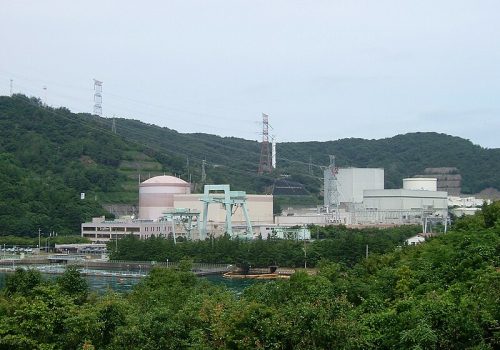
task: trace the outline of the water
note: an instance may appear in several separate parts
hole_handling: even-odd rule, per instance
[[[137,274],[137,277],[121,277],[116,273],[113,275],[82,275],[88,282],[90,290],[103,294],[110,289],[117,292],[125,292],[129,291],[141,280],[141,276]],[[44,279],[53,280],[61,275],[56,273],[58,267],[51,266],[49,271],[42,266],[40,270]],[[4,271],[0,271],[0,289],[2,289],[5,285],[6,276],[13,272]]]
[[[256,283],[266,283],[270,282],[265,280],[247,279],[235,279],[225,278],[221,275],[209,275],[209,276],[202,277],[206,279],[212,283],[222,285],[239,295],[242,293],[245,288],[250,286]]]
[[[86,271],[93,274],[83,275],[89,285],[90,290],[102,294],[109,290],[120,292],[127,292],[132,290],[133,286],[137,284],[145,275],[137,271],[125,271],[119,272],[111,270],[91,270],[87,269]],[[209,276],[199,277],[205,279],[212,283],[222,285],[231,290],[237,294],[241,294],[245,288],[255,283],[266,283],[266,281],[261,281],[249,279],[228,279],[221,276],[223,275],[207,275]],[[38,266],[38,269],[42,272],[43,278],[51,280],[57,278],[64,270],[64,266],[60,265],[55,265],[47,266]],[[6,275],[13,272],[4,271],[0,271],[0,290],[5,286]]]

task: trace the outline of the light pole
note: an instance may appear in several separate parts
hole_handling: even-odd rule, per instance
[[[38,232],[38,254],[40,254],[41,244],[41,230],[39,227]]]

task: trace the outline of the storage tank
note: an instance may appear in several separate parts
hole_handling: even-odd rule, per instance
[[[174,194],[190,194],[190,184],[182,179],[172,176],[163,175],[150,178],[139,185],[139,219],[154,220],[158,219],[166,209],[174,207]]]
[[[435,178],[407,178],[403,179],[403,189],[410,190],[418,190],[437,191],[437,179]]]

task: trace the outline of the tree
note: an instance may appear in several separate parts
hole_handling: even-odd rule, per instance
[[[35,287],[39,286],[42,282],[42,277],[40,272],[36,270],[32,269],[26,270],[22,268],[17,268],[13,275],[7,275],[6,280],[5,293],[9,296],[16,294],[24,295],[25,296],[30,295]]]
[[[81,275],[76,266],[72,265],[69,265],[61,276],[57,278],[57,283],[61,290],[66,293],[73,297],[81,304],[87,297],[89,288],[87,280]]]

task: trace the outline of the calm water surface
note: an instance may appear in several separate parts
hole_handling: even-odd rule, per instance
[[[119,292],[127,292],[132,290],[133,286],[137,284],[141,279],[141,277],[129,277],[111,276],[89,275],[84,275],[84,278],[88,281],[90,289],[99,293],[103,293],[110,289]],[[248,279],[230,279],[224,278],[220,275],[211,275],[209,276],[199,277],[209,281],[215,284],[223,285],[224,286],[238,294],[240,294],[247,287],[255,283],[266,283],[266,281],[260,281]],[[6,275],[13,272],[0,271],[0,289],[5,286]],[[57,278],[58,274],[44,273],[42,271],[42,276],[47,279],[53,279]],[[101,270],[104,272],[113,272],[108,270]]]

